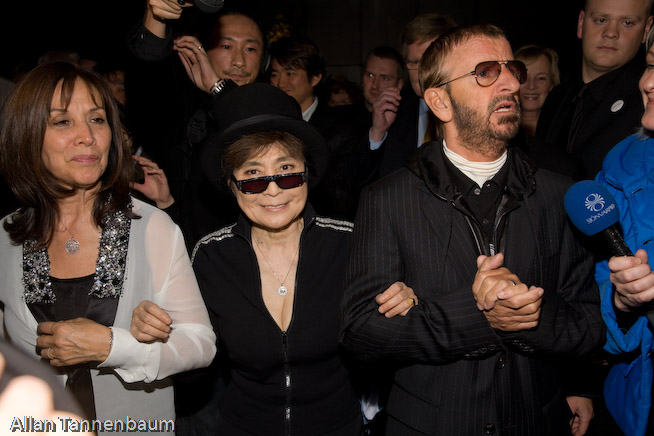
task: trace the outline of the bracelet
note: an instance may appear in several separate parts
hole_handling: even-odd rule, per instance
[[[110,327],[109,326],[110,334],[110,342],[109,340],[110,346],[110,352],[113,347],[114,337],[114,333],[112,328]]]
[[[226,81],[223,79],[218,79],[210,88],[209,92],[213,95],[217,95],[221,93],[223,90],[225,86]]]

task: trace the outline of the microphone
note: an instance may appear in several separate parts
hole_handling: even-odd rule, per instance
[[[198,9],[203,12],[208,13],[213,13],[217,12],[222,8],[224,4],[224,0],[194,0],[193,2]],[[177,0],[178,4],[182,5],[186,4],[186,0]]]
[[[594,181],[586,180],[574,183],[565,194],[564,203],[567,214],[575,226],[583,233],[588,236],[600,234],[608,244],[613,256],[632,256],[633,254],[625,242],[617,226],[620,216],[619,209],[613,196],[606,187]]]
[[[592,180],[585,180],[576,183],[569,188],[564,197],[564,203],[567,214],[573,223],[580,231],[588,236],[601,234],[610,247],[612,256],[634,256],[626,244],[616,224],[620,217],[619,209],[612,194],[602,185]],[[652,302],[643,305],[650,329],[654,330],[654,307]]]

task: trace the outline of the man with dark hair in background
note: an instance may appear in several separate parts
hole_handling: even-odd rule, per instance
[[[330,107],[327,101],[319,98],[319,88],[326,74],[325,62],[316,44],[306,36],[290,36],[275,41],[270,48],[271,65],[270,70],[270,83],[295,98],[301,109],[303,119],[308,122],[322,134],[326,141],[330,156],[326,172],[319,184],[311,190],[309,200],[318,214],[338,218],[353,219],[356,209],[356,200],[352,195],[348,174],[347,159],[361,136],[359,124],[348,115],[349,111],[341,107]]]
[[[270,50],[271,59],[270,76],[270,84],[281,89],[296,100],[299,104],[305,121],[310,121],[320,105],[321,109],[314,120],[321,118],[330,111],[323,109],[327,106],[326,102],[320,102],[317,96],[316,88],[321,84],[326,72],[325,62],[316,44],[307,37],[299,36],[290,36],[279,39],[272,44]]]
[[[126,84],[129,116],[134,128],[132,132],[136,142],[144,147],[146,153],[166,172],[160,187],[144,194],[170,215],[182,229],[189,253],[201,237],[236,220],[239,209],[231,192],[217,190],[206,178],[201,168],[202,151],[206,142],[222,125],[217,113],[224,95],[238,86],[256,81],[265,68],[266,42],[263,30],[256,19],[243,10],[223,8],[218,14],[205,14],[189,3],[181,5],[175,0],[151,0],[146,3],[144,17],[128,35],[128,43],[134,58],[127,74]],[[177,375],[175,379],[176,432],[178,436],[213,436],[222,430],[214,428],[217,405],[225,386],[221,365],[222,356],[219,352],[210,367]],[[167,198],[166,202],[157,201],[156,196]],[[170,186],[170,193],[165,182],[166,176]]]
[[[128,118],[132,121],[134,141],[143,146],[145,154],[150,157],[163,169],[169,184],[172,204],[156,204],[166,210],[182,229],[189,252],[202,236],[234,221],[238,215],[238,208],[230,192],[219,192],[204,177],[200,164],[203,142],[220,128],[220,120],[215,114],[224,93],[237,86],[256,81],[265,66],[266,43],[263,31],[256,20],[244,11],[224,8],[217,14],[203,14],[189,2],[182,6],[175,0],[154,0],[148,2],[143,18],[127,37],[134,59],[127,74],[126,88],[129,101]],[[202,41],[194,34],[201,34]]]

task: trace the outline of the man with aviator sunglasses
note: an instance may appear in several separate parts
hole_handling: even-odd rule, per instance
[[[459,79],[470,76],[474,76],[479,86],[486,87],[490,86],[496,82],[501,73],[502,64],[513,74],[520,84],[524,84],[527,77],[527,69],[524,63],[518,60],[510,60],[508,61],[485,61],[477,64],[474,70],[463,75],[438,85],[435,87],[441,87]]]
[[[512,48],[500,28],[490,25],[461,26],[444,33],[429,46],[420,63],[420,80],[424,98],[432,113],[443,122],[443,138],[424,144],[402,169],[366,187],[361,196],[342,307],[341,342],[359,358],[398,362],[387,407],[387,435],[562,435],[571,434],[572,415],[558,378],[558,360],[589,354],[600,345],[603,335],[596,282],[593,278],[593,258],[575,238],[563,209],[563,197],[572,181],[562,176],[536,168],[520,151],[507,145],[519,131],[520,111],[517,95],[520,83],[527,79],[524,63],[513,60]],[[396,280],[411,287],[422,303],[401,319],[378,317],[367,301]]]

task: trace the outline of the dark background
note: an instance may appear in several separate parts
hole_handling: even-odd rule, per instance
[[[576,69],[579,63],[580,45],[576,37],[576,22],[582,2],[573,0],[552,0],[547,2],[519,0],[236,0],[226,0],[226,5],[235,4],[248,7],[257,12],[266,30],[282,26],[295,33],[306,34],[318,44],[328,64],[328,74],[344,74],[354,81],[359,82],[361,64],[368,50],[376,45],[385,44],[398,48],[401,30],[410,19],[419,13],[432,12],[448,14],[458,23],[489,22],[504,28],[514,49],[525,43],[535,43],[552,47],[559,52],[563,75]],[[98,0],[36,1],[16,0],[3,3],[0,28],[2,47],[1,75],[12,79],[17,72],[33,66],[40,55],[48,49],[74,49],[83,56],[97,59],[109,56],[120,58],[125,54],[125,34],[141,18],[145,5],[144,0]],[[202,14],[194,8],[184,14]]]

